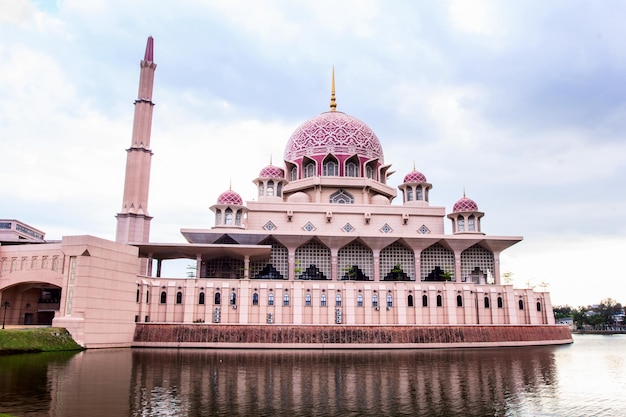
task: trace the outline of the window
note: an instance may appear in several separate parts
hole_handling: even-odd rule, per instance
[[[537,302],[536,307],[538,312],[541,312],[541,303],[539,302]]]
[[[464,218],[462,216],[458,216],[457,219],[457,231],[461,232],[465,230],[464,222]]]
[[[270,180],[267,184],[267,196],[274,196],[274,182]]]
[[[285,306],[289,306],[289,295],[286,291],[283,296],[283,305]]]
[[[161,304],[165,304],[166,303],[166,299],[167,295],[165,291],[162,291],[160,295],[160,302]]]
[[[150,303],[149,302],[149,296],[150,294],[148,290],[146,293],[146,304]]]
[[[277,185],[277,191],[276,195],[280,197],[281,195],[282,197],[282,183],[279,182]]]
[[[236,299],[237,297],[235,292],[231,292],[230,297],[230,305],[236,305]]]
[[[497,307],[499,308],[503,308],[503,301],[502,297],[498,297],[497,300]]]
[[[524,308],[524,304],[523,300],[520,299],[518,303],[520,311],[521,310],[525,309]]]
[[[309,162],[304,168],[304,177],[306,178],[315,176],[315,165],[313,162]]]
[[[338,174],[338,166],[336,162],[331,160],[326,162],[325,162],[323,167],[324,175],[325,176],[337,176]]]
[[[222,214],[220,209],[216,209],[216,217],[215,224],[217,225],[221,225],[222,223]]]
[[[475,231],[475,219],[474,215],[471,215],[468,219],[468,231]]]
[[[297,166],[296,168],[295,166],[291,168],[290,173],[290,181],[294,181],[297,180]]]
[[[203,305],[205,304],[205,294],[204,292],[200,292],[199,295],[198,304]]]
[[[214,304],[216,305],[220,305],[221,303],[221,294],[218,292],[216,292],[214,298]]]
[[[377,294],[373,294],[372,297],[372,306],[374,307],[378,307],[378,298]]]
[[[368,165],[366,168],[366,174],[367,178],[371,178],[372,180],[374,177],[374,169],[372,167]]]
[[[408,295],[408,297],[407,301],[408,307],[414,307],[414,300],[413,295]]]
[[[423,307],[427,307],[428,305],[428,297],[425,293],[422,297],[422,305]]]
[[[407,187],[407,201],[412,201],[413,199],[413,189],[411,187]]]
[[[340,293],[337,293],[336,296],[336,306],[339,307],[342,305],[342,298]]]
[[[259,302],[259,296],[257,292],[253,293],[252,301],[252,305],[254,306],[258,306]]]
[[[268,306],[274,306],[274,296],[271,292],[268,296]]]
[[[357,305],[358,307],[362,307],[363,305],[363,296],[362,294],[358,294],[357,297]]]
[[[140,291],[141,290],[137,289],[136,296],[136,302],[139,303],[140,299]]]
[[[237,210],[235,220],[235,224],[239,226],[241,225],[242,216],[242,212],[241,210]]]
[[[437,295],[436,302],[437,307],[442,307],[442,297],[441,295]]]
[[[329,202],[335,204],[354,204],[354,198],[351,194],[344,191],[344,190],[340,190],[330,195]]]
[[[311,306],[311,294],[307,293],[305,297],[305,306]]]
[[[389,293],[388,292],[386,299],[387,303],[387,307],[392,307],[393,305],[393,298],[391,294]]]
[[[177,292],[176,299],[176,304],[182,304],[182,292],[178,291],[180,292]]]
[[[422,189],[422,187],[421,186],[417,186],[416,189],[416,201],[423,200]]]
[[[225,211],[225,225],[232,225],[233,221],[233,214],[232,209],[228,208]]]
[[[490,301],[489,297],[485,297],[484,300],[484,307],[486,308],[490,308]]]
[[[356,163],[352,162],[348,162],[346,165],[346,176],[349,177],[358,177],[358,168]]]
[[[321,306],[325,307],[327,305],[327,301],[326,294],[323,293],[321,296],[320,303]]]
[[[263,196],[264,194],[264,187],[263,183],[260,183],[259,186],[258,190],[258,194],[259,196]]]
[[[457,297],[457,307],[461,307],[463,306],[463,302],[462,297],[463,296],[459,295]]]

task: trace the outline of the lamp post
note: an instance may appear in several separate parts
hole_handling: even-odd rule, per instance
[[[10,304],[8,301],[4,301],[2,304],[2,307],[4,307],[4,312],[2,324],[2,328],[4,331],[5,327],[6,311],[10,306]]]

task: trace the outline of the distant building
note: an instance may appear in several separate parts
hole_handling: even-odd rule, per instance
[[[50,323],[54,311],[53,325],[67,327],[75,338],[89,347],[141,345],[255,347],[315,347],[325,343],[351,347],[485,346],[570,343],[571,335],[555,324],[549,293],[514,289],[500,281],[500,252],[523,239],[518,236],[488,236],[480,223],[484,215],[473,200],[463,195],[447,214],[445,207],[429,205],[433,185],[415,168],[404,176],[400,190],[400,204],[392,204],[398,191],[386,183],[392,173],[377,135],[363,122],[337,110],[333,75],[329,110],[302,123],[286,142],[283,166],[265,165],[254,180],[258,194],[256,201],[245,202],[234,189],[225,190],[211,207],[215,222],[214,227],[181,229],[188,244],[156,243],[149,241],[151,217],[147,211],[151,157],[152,90],[156,65],[153,60],[153,41],[150,37],[140,68],[141,74],[131,144],[127,152],[126,177],[121,211],[117,215],[116,243],[89,236],[71,236],[54,243],[0,247],[0,297],[12,304],[7,316],[13,324]],[[161,276],[162,263],[175,259],[188,259],[195,263],[195,276],[186,278]],[[29,227],[22,240],[45,238],[43,234]],[[452,234],[444,234],[444,219],[451,221]],[[223,332],[209,341],[207,332]]]

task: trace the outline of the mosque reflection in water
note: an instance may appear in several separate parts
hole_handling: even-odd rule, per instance
[[[509,415],[522,408],[528,413],[527,398],[538,392],[553,397],[548,391],[556,389],[555,352],[559,347],[495,349],[355,352],[333,351],[250,351],[147,349],[91,350],[73,355],[22,355],[0,358],[0,409],[16,415],[77,416],[112,416],[319,415],[334,416],[371,415]]]

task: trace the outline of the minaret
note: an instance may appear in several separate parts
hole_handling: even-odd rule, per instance
[[[149,241],[150,225],[151,217],[148,213],[148,198],[152,152],[150,148],[150,143],[153,109],[152,94],[156,65],[153,61],[153,37],[148,37],[144,58],[140,63],[140,75],[138,97],[134,102],[135,108],[131,147],[127,151],[127,158],[122,211],[117,214],[117,224],[116,241],[122,243],[145,243]]]

